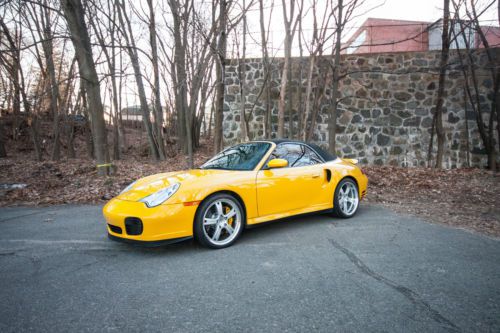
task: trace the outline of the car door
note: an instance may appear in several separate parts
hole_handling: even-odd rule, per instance
[[[264,169],[259,171],[256,178],[258,210],[259,216],[264,216],[283,213],[302,209],[318,203],[324,183],[324,177],[322,177],[322,169],[320,165],[324,162],[318,155],[307,146],[297,143],[282,143],[277,146],[271,155],[269,159],[279,158],[286,159],[289,164],[286,168]]]

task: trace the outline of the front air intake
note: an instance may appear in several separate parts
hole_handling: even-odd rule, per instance
[[[129,235],[138,235],[142,234],[143,230],[143,225],[141,219],[136,217],[128,217],[126,218],[125,219],[125,225],[126,233]]]
[[[122,229],[119,227],[114,225],[108,224],[108,226],[113,233],[122,234]]]

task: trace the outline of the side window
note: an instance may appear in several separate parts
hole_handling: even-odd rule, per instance
[[[305,166],[323,163],[321,159],[313,150],[308,147],[304,146],[301,146],[303,150],[303,154],[302,157],[297,160],[293,166],[297,167],[298,166]]]
[[[294,147],[299,145],[289,144],[279,144],[273,152],[270,158],[271,159],[284,159],[288,161],[288,167],[292,166],[295,161],[299,158],[300,158],[300,147]]]
[[[289,167],[295,167],[311,165],[317,164],[322,162],[318,155],[313,151],[309,148],[303,145],[297,144],[287,143],[289,144],[281,144],[277,146],[270,157],[270,159],[278,158],[287,160]]]

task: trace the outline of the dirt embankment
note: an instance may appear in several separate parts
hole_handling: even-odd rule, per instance
[[[368,201],[381,204],[399,212],[415,215],[432,222],[441,223],[473,230],[493,236],[500,237],[500,174],[480,169],[464,169],[442,170],[422,168],[376,167],[365,167],[364,169],[370,179]]]
[[[33,160],[30,138],[26,133],[19,140],[7,142],[9,157],[0,159],[0,206],[19,205],[46,205],[70,203],[103,203],[119,193],[129,183],[141,177],[157,173],[185,169],[186,163],[185,156],[171,149],[169,159],[163,162],[153,162],[147,158],[147,141],[143,132],[138,129],[127,129],[127,137],[129,145],[121,160],[113,162],[118,169],[113,176],[103,178],[97,177],[94,161],[87,158],[86,146],[83,134],[77,136],[75,143],[78,159],[66,159],[56,162],[49,161],[37,162]],[[478,169],[438,170],[434,169],[366,166],[362,168],[369,176],[369,186],[366,200],[371,203],[381,204],[399,212],[418,216],[428,221],[461,227],[487,234],[500,237],[500,174]],[[195,165],[199,165],[212,155],[212,147],[203,142],[195,156]],[[13,189],[5,188],[4,184],[27,184]],[[44,158],[48,159],[50,145],[45,148]],[[50,133],[50,126],[48,122],[43,133]],[[43,141],[49,145],[52,140],[48,135]],[[67,147],[63,147],[63,157]],[[110,134],[109,142],[113,142]]]

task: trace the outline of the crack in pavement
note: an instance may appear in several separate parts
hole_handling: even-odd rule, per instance
[[[341,251],[361,272],[395,290],[409,300],[416,306],[430,315],[433,320],[440,324],[446,325],[448,330],[455,332],[460,332],[460,329],[452,322],[439,313],[438,311],[434,309],[415,292],[407,287],[402,286],[391,280],[373,271],[360,259],[352,252],[338,243],[334,239],[329,239],[330,243],[337,249]]]
[[[58,240],[50,240],[28,239],[0,239],[0,244],[1,242],[8,243],[26,243],[34,245],[110,245],[109,241],[104,241],[86,240],[80,239]]]
[[[21,215],[14,216],[2,219],[0,219],[0,223],[13,220],[20,218],[37,215],[39,214],[52,213],[56,212],[56,210],[47,211],[47,212],[46,212],[42,210],[38,211]]]

